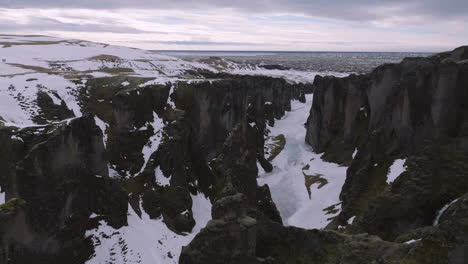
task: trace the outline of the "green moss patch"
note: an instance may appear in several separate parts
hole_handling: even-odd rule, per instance
[[[283,150],[285,146],[286,142],[285,136],[283,134],[279,134],[281,135],[270,137],[268,137],[265,143],[265,153],[269,162],[273,161]]]
[[[20,207],[26,204],[26,203],[23,199],[19,198],[13,198],[1,205],[0,206],[0,212],[3,213],[11,213],[15,211]]]

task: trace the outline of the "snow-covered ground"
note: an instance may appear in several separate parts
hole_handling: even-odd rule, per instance
[[[69,109],[73,110],[76,116],[82,116],[77,97],[79,86],[72,80],[79,79],[85,82],[89,76],[97,78],[118,75],[153,78],[152,83],[163,83],[185,79],[186,71],[198,69],[215,70],[206,65],[188,62],[172,57],[138,49],[89,42],[77,40],[68,40],[56,38],[39,36],[9,36],[3,35],[0,39],[0,118],[9,125],[18,126],[26,126],[35,125],[32,120],[38,109],[36,100],[38,91],[46,91],[57,105],[63,100]]]
[[[95,246],[95,254],[86,264],[123,264],[136,263],[177,264],[182,247],[188,245],[194,237],[207,223],[211,218],[211,203],[202,193],[192,197],[193,203],[192,208],[193,214],[196,224],[191,233],[184,235],[180,235],[169,230],[161,218],[154,220],[149,218],[148,214],[143,210],[140,218],[130,205],[128,207],[128,225],[117,230],[107,225],[106,221],[101,221],[98,228],[87,232],[85,236],[91,236]]]
[[[292,101],[292,111],[286,114],[283,119],[276,122],[274,127],[270,128],[270,135],[275,136],[283,134],[286,140],[286,144],[283,150],[273,161],[274,170],[270,173],[260,173],[258,180],[259,185],[268,184],[272,193],[272,197],[280,213],[285,225],[295,226],[305,228],[324,228],[339,211],[340,207],[339,195],[346,177],[346,167],[342,167],[336,164],[323,161],[318,154],[314,153],[312,149],[305,141],[306,130],[304,124],[308,117],[312,102],[312,95],[307,95],[307,102],[304,104],[297,101]],[[306,185],[306,179],[310,184],[310,198]],[[328,208],[333,210],[324,210]]]
[[[406,170],[405,166],[404,165],[406,161],[407,160],[401,159],[396,159],[389,169],[389,171],[387,175],[387,183],[389,183],[389,184],[395,181],[398,176]]]

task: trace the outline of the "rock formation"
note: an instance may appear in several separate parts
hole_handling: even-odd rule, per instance
[[[94,256],[101,240],[123,233],[133,216],[144,218],[161,225],[176,237],[184,237],[196,228],[196,195],[207,197],[212,204],[211,220],[182,250],[179,263],[256,263],[285,264],[308,263],[381,263],[385,264],[436,263],[462,264],[467,260],[468,218],[468,48],[462,48],[425,58],[408,58],[397,64],[384,65],[365,75],[353,75],[343,78],[317,76],[314,85],[292,84],[282,79],[258,76],[241,76],[203,70],[185,70],[184,76],[197,76],[196,80],[157,84],[148,78],[123,75],[100,78],[72,79],[77,86],[68,92],[76,95],[79,111],[71,110],[59,94],[45,88],[38,89],[36,103],[38,109],[31,110],[34,126],[11,126],[0,117],[0,186],[6,202],[0,206],[0,263],[65,263],[73,259],[74,263],[84,263]],[[307,141],[324,159],[349,166],[341,197],[343,209],[325,230],[308,230],[284,225],[267,185],[257,186],[258,170],[271,171],[273,167],[265,152],[265,140],[270,128],[291,109],[291,100],[305,101],[305,94],[313,92],[314,99],[307,125]],[[126,264],[133,262],[125,254],[133,254],[121,236],[116,236],[115,246],[120,248]],[[388,174],[396,164],[403,168],[395,177]],[[91,233],[106,224],[111,233]],[[108,60],[117,63],[119,58],[102,56]]]
[[[460,229],[462,239],[454,239],[452,232],[441,227],[430,228],[440,208],[468,192],[468,140],[468,47],[462,47],[450,52],[442,53],[426,58],[408,58],[397,64],[384,65],[365,75],[352,75],[345,78],[317,77],[314,83],[314,100],[308,121],[306,141],[318,152],[323,152],[326,159],[350,166],[341,195],[343,210],[329,227],[334,228],[345,224],[350,217],[357,217],[352,226],[346,229],[351,233],[367,232],[391,241],[422,228],[422,241],[417,250],[439,254],[416,263],[445,263],[446,259],[450,259],[449,263],[463,263],[460,257],[450,257],[458,254],[466,241],[466,226]],[[404,163],[403,170],[398,173],[396,179],[389,179],[390,172],[397,159]],[[446,240],[435,241],[429,236],[433,231]],[[460,219],[450,221],[465,221],[466,217],[459,215]]]

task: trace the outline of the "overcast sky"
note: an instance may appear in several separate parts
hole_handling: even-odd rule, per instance
[[[0,33],[9,34],[37,34],[80,39],[157,50],[266,50],[330,51],[441,51],[468,44],[468,0],[330,0],[197,0],[14,0],[0,0]]]

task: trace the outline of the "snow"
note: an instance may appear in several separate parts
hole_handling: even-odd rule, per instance
[[[345,73],[329,72],[313,72],[309,71],[289,70],[269,70],[259,67],[255,67],[251,68],[234,68],[225,71],[233,74],[248,75],[259,75],[279,78],[283,78],[293,83],[313,83],[315,76],[319,74],[323,76],[328,75],[333,75],[339,77],[344,77],[349,75]]]
[[[435,219],[433,223],[434,226],[438,225],[441,217],[446,210],[452,205],[457,202],[460,198],[458,198],[454,200],[444,206],[439,210]]]
[[[35,124],[32,120],[33,116],[38,114],[38,108],[36,103],[37,91],[43,91],[48,93],[56,104],[61,104],[61,99],[65,102],[66,106],[74,112],[75,116],[82,116],[81,111],[74,93],[76,85],[69,80],[60,76],[41,73],[36,73],[25,75],[19,75],[11,77],[0,77],[0,116],[8,123],[26,126]],[[58,98],[51,92],[56,92],[60,98]]]
[[[169,95],[167,101],[167,105],[169,105],[173,108],[171,109],[175,109],[176,108],[175,104],[171,99],[172,93],[173,95],[175,88],[174,90],[174,85],[171,85],[170,92],[169,90]]]
[[[0,192],[0,204],[4,204],[6,202],[5,199],[5,193],[4,192]]]
[[[15,135],[14,134],[11,138],[11,139],[16,140],[23,142],[25,141],[21,138]]]
[[[357,154],[358,150],[356,147],[352,155],[353,160]]]
[[[354,216],[352,217],[347,220],[347,224],[352,225],[354,221],[356,216]]]
[[[180,80],[191,81],[184,77],[186,70],[207,69],[216,71],[209,66],[193,62],[187,62],[176,58],[147,51],[125,47],[109,45],[77,40],[68,40],[57,38],[41,36],[19,36],[9,35],[0,37],[1,42],[8,44],[0,48],[0,115],[8,124],[16,126],[28,126],[35,125],[31,118],[39,112],[36,100],[38,91],[42,90],[48,93],[55,104],[61,104],[63,100],[68,108],[78,117],[82,115],[76,96],[80,87],[73,83],[69,76],[80,76],[85,79],[89,76],[96,78],[113,76],[121,74],[135,76],[154,78],[151,82],[163,84]],[[123,87],[130,84],[127,82],[122,82]],[[54,96],[56,91],[58,97]]]
[[[346,177],[346,168],[333,163],[326,162],[321,159],[321,155],[314,153],[311,147],[304,142],[306,130],[304,124],[308,117],[312,102],[312,95],[306,95],[307,102],[304,104],[297,101],[292,101],[292,110],[283,119],[276,122],[275,127],[270,128],[270,137],[282,134],[286,137],[286,144],[284,149],[272,162],[274,168],[271,173],[259,173],[258,185],[269,184],[273,200],[276,204],[285,225],[293,226],[310,229],[314,228],[321,229],[331,222],[332,218],[339,212],[329,213],[323,209],[333,206],[338,211],[342,208],[339,196]],[[310,189],[311,195],[310,199],[306,186],[304,174],[318,176],[329,182],[321,187],[319,183],[313,184]],[[305,165],[309,165],[309,169],[305,169]]]
[[[108,125],[102,120],[98,117],[96,116],[94,117],[96,125],[101,129],[103,136],[103,143],[105,147],[107,143],[107,136],[106,132]]]
[[[407,244],[413,244],[413,243],[421,241],[421,239],[414,239],[410,240],[404,243]]]
[[[387,175],[387,183],[390,184],[395,181],[398,176],[406,170],[405,166],[404,165],[406,160],[402,159],[398,159],[394,161],[389,170],[389,172]]]
[[[128,225],[117,230],[107,225],[106,221],[100,221],[100,226],[96,229],[90,230],[86,232],[86,236],[91,236],[95,246],[95,255],[85,263],[90,264],[97,264],[110,263],[115,264],[142,263],[177,264],[182,247],[188,245],[195,236],[207,223],[211,218],[211,202],[202,194],[192,195],[193,204],[192,211],[196,224],[191,233],[184,235],[177,234],[168,229],[161,218],[153,220],[149,218],[148,214],[141,208],[142,214],[141,219],[129,204],[128,209]]]
[[[144,159],[144,163],[139,173],[143,172],[148,162],[150,157],[158,148],[161,142],[162,136],[162,130],[164,126],[163,120],[157,116],[158,115],[154,112],[153,111],[153,116],[154,120],[153,121],[150,125],[152,126],[154,130],[154,134],[149,140],[147,144],[143,147],[142,152]]]
[[[5,62],[0,61],[0,76],[5,76],[9,75],[20,74],[28,72],[28,70],[17,67],[10,65]]]
[[[170,185],[170,181],[171,177],[165,177],[159,166],[158,166],[155,171],[155,175],[156,181],[160,186],[168,186]]]

